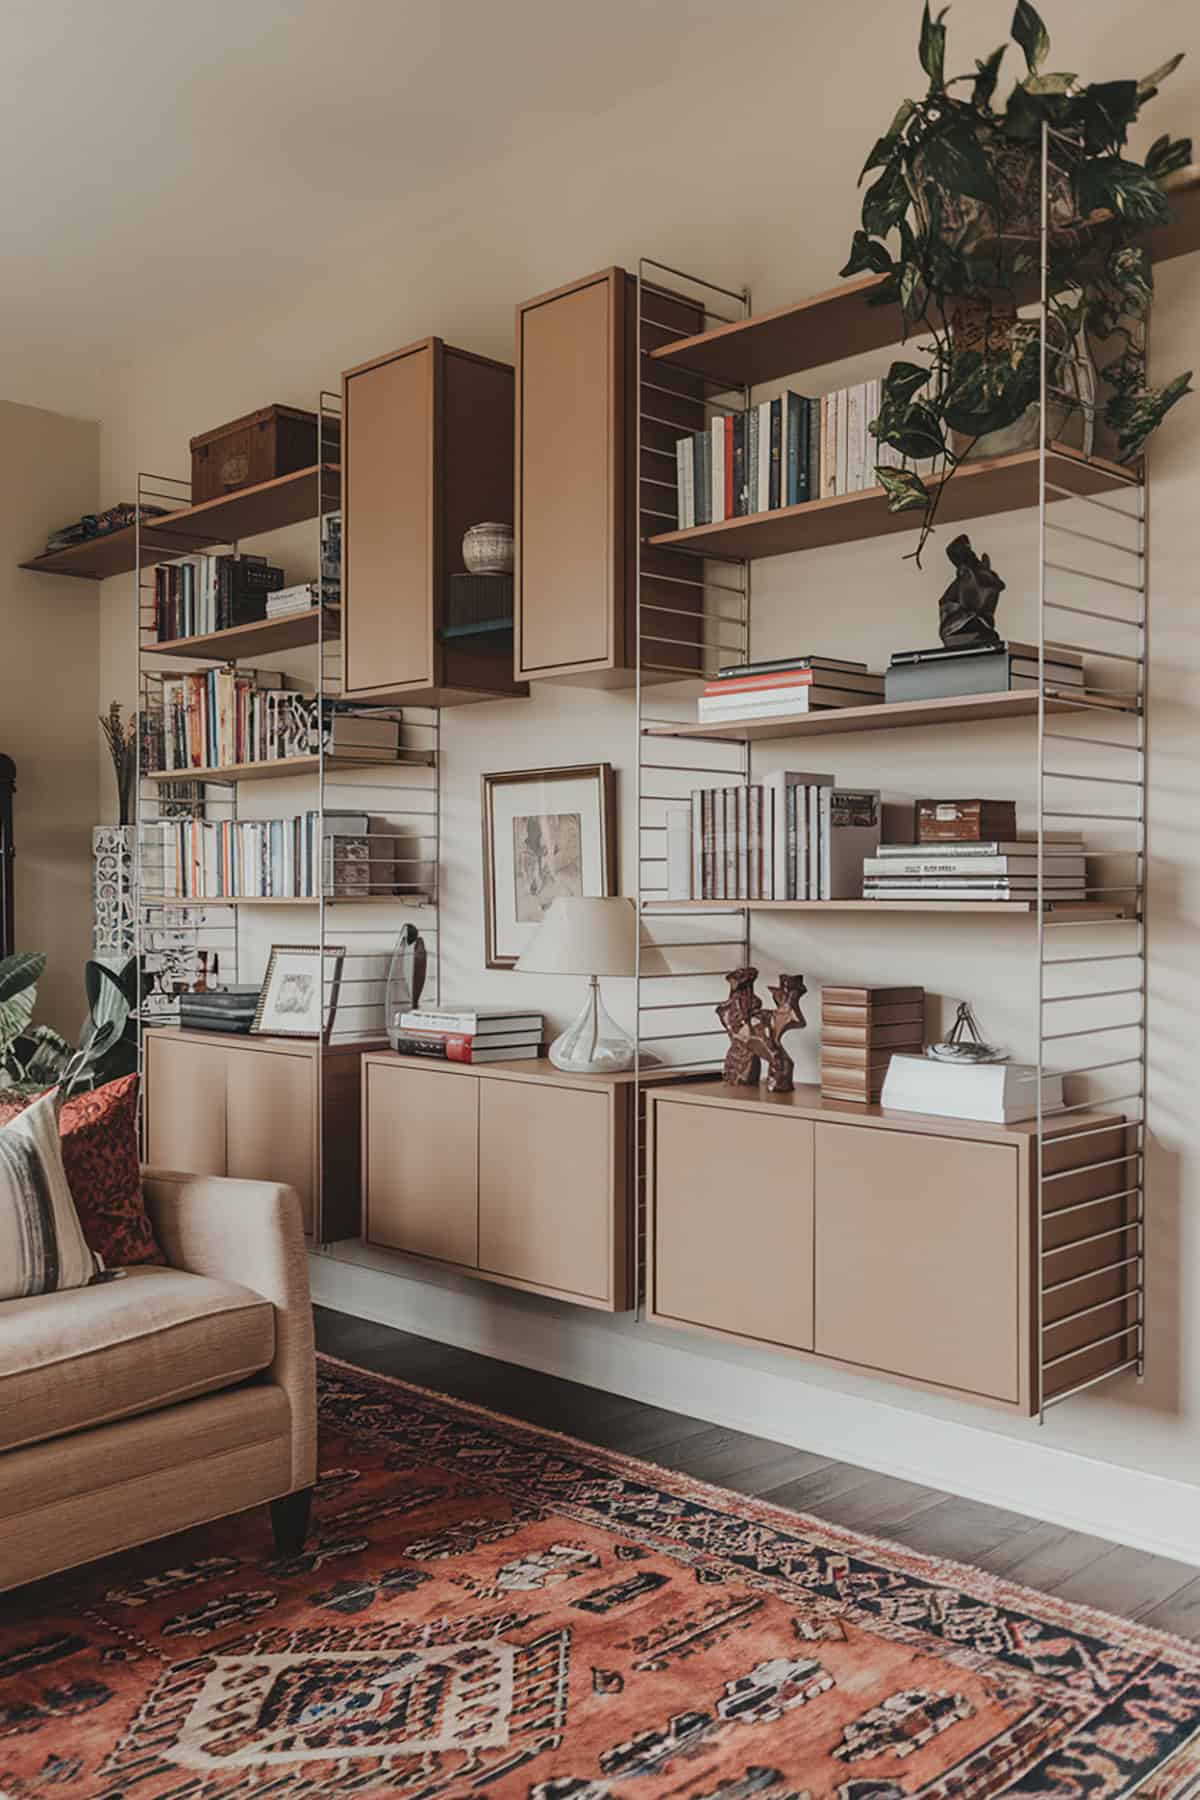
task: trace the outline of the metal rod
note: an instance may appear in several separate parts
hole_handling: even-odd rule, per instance
[[[1136,630],[1140,628],[1137,620],[1125,618],[1099,609],[1087,608],[1071,603],[1047,600],[1047,608],[1087,618],[1091,618]],[[1091,654],[1103,657],[1109,653],[1097,647]]]
[[[1109,740],[1059,732],[1047,731],[1045,735],[1047,741],[1059,741],[1070,744],[1095,746],[1108,750],[1112,750],[1140,755],[1140,746],[1136,743],[1125,743],[1115,740]]]
[[[1127,1337],[1138,1330],[1137,1322],[1131,1322],[1116,1332],[1107,1334],[1099,1339],[1090,1341],[1073,1349],[1043,1360],[1042,1367],[1045,1370],[1072,1359],[1104,1345]]]
[[[1061,1254],[1072,1249],[1116,1235],[1121,1235],[1137,1229],[1137,1218],[1126,1221],[1115,1227],[1091,1234],[1044,1249],[1043,1258]]]
[[[1137,1298],[1145,1290],[1140,1286],[1124,1291],[1120,1294],[1071,1312],[1053,1320],[1047,1321],[1044,1329],[1047,1333],[1059,1327],[1091,1314],[1122,1304],[1128,1300]],[[1125,1327],[1125,1331],[1137,1329],[1137,1322],[1133,1321]]]
[[[719,592],[727,592],[744,599],[747,591],[742,587],[737,587],[724,583],[719,583],[643,570],[641,580],[646,581],[657,582],[666,582],[698,589]],[[671,550],[667,550],[662,554],[672,554]]]
[[[1140,788],[1142,784],[1138,778],[1120,778],[1049,769],[1045,769],[1043,773],[1047,779],[1057,779],[1071,781],[1085,781],[1110,785],[1119,785]],[[1094,855],[1102,855],[1103,851],[1096,851]]]
[[[746,309],[749,304],[749,291],[747,287],[739,291],[726,288],[720,284],[709,281],[660,262],[656,259],[646,258],[646,262],[649,266],[677,279],[686,281],[712,292],[722,294],[727,298],[732,299]],[[673,297],[685,304],[690,303],[687,296],[677,295]],[[695,300],[694,305],[702,306],[702,302]]]
[[[1142,992],[1141,984],[1115,990],[1099,990],[1089,991],[1082,994],[1043,996],[1042,1005],[1060,1004],[1077,1001],[1113,997]]]
[[[1048,1033],[1043,1033],[1041,1040],[1044,1044],[1077,1037],[1130,1030],[1142,1030],[1144,1020],[1136,1019],[1115,1024],[1082,1027],[1071,1031]]]
[[[1113,514],[1131,524],[1138,524],[1137,514],[1110,502],[1102,500],[1095,496],[1082,493],[1047,480],[1045,484],[1047,491],[1068,499],[1076,500]]]
[[[1047,1222],[1077,1211],[1125,1198],[1140,1195],[1143,1191],[1140,1183],[1132,1187],[1102,1194],[1089,1199],[1050,1209],[1043,1213]],[[1077,1174],[1090,1172],[1093,1167],[1105,1167],[1104,1163],[1082,1167],[1068,1172]],[[1136,1219],[1129,1221],[1125,1228],[1131,1228],[1136,1225]],[[1140,1154],[1136,1152],[1132,1156]]]
[[[1105,661],[1119,661],[1140,666],[1144,660],[1142,656],[1118,653],[1092,645],[1086,645],[1058,640],[1046,640],[1046,650],[1064,650],[1095,657]]]
[[[1131,583],[1118,578],[1082,570],[1075,567],[1048,560],[1045,566],[1051,570],[1089,581],[1118,587],[1141,595],[1144,591],[1142,583]],[[1136,625],[1138,621],[1129,621],[1121,620],[1122,624],[1128,622]]]
[[[1138,548],[1119,544],[1115,541],[1049,520],[1047,524],[1047,530],[1053,531],[1115,551],[1133,556],[1139,560],[1143,560],[1143,552]]]
[[[1140,1261],[1140,1257],[1136,1254],[1093,1270],[1089,1270],[1077,1276],[1045,1285],[1041,1291],[1045,1294],[1054,1293],[1066,1288],[1133,1265]]]
[[[1043,1411],[1066,1400],[1123,1372],[1140,1367],[1140,1356],[1127,1360],[1086,1380],[1045,1398],[1042,1404]],[[1139,1330],[1139,1326],[1131,1325],[1129,1331]]]

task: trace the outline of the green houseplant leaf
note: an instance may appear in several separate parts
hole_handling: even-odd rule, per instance
[[[45,954],[36,952],[16,952],[0,961],[0,1003],[35,985],[44,971],[46,960]]]
[[[944,85],[944,67],[946,36],[944,21],[948,8],[943,8],[935,18],[931,15],[928,0],[925,0],[919,44],[919,59],[922,67],[930,79],[931,90],[940,90]]]
[[[915,471],[887,465],[877,465],[875,471],[876,477],[888,496],[888,510],[894,512],[926,508],[931,500],[931,494],[925,483]]]
[[[1028,0],[1017,0],[1011,28],[1011,35],[1025,55],[1029,74],[1036,75],[1049,53],[1050,42],[1048,33],[1040,16]]]

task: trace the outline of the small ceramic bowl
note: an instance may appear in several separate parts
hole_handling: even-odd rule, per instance
[[[499,575],[512,573],[514,568],[513,526],[505,523],[490,521],[473,524],[465,533],[462,544],[463,559],[468,572],[479,575]]]

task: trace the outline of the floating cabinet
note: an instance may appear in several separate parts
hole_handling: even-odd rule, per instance
[[[309,1041],[153,1028],[144,1033],[146,1158],[152,1167],[280,1182],[294,1187],[300,1197],[306,1235],[320,1242],[358,1235],[359,1183],[358,1117],[361,1046],[324,1047]]]
[[[814,1086],[777,1096],[702,1082],[656,1089],[647,1098],[648,1314],[656,1323],[691,1327],[1019,1413],[1039,1410],[1037,1332],[1045,1331],[1045,1399],[1128,1361],[1137,1333],[1136,1127],[1113,1115],[1079,1114],[1045,1128],[1046,1202],[1039,1254],[1036,1126],[933,1119],[823,1099]]]
[[[606,688],[634,681],[637,657],[636,554],[639,528],[662,529],[661,508],[674,516],[675,440],[706,421],[701,390],[693,376],[670,369],[663,378],[654,420],[643,420],[641,481],[638,472],[636,282],[624,270],[611,267],[519,305],[516,320],[516,675],[523,680],[553,680]],[[643,650],[643,662],[678,664],[681,675],[699,671],[702,599],[695,559],[652,551],[643,567],[643,605],[660,603]],[[681,328],[700,323],[696,307],[663,294],[658,305]]]
[[[442,1264],[460,1272],[611,1312],[632,1306],[631,1228],[634,1084],[632,1077],[566,1076],[541,1059],[482,1066],[435,1064],[378,1050],[363,1058],[362,1125],[364,1182],[362,1235],[368,1243]]]
[[[427,339],[343,373],[342,597],[345,694],[349,699],[451,705],[525,692],[516,682],[505,636],[445,637],[450,578],[464,571],[461,544],[467,527],[485,520],[508,522],[513,518],[513,371],[510,366]]]

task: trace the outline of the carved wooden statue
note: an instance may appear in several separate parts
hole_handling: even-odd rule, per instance
[[[960,534],[947,546],[946,553],[955,568],[955,578],[939,600],[939,635],[948,649],[999,647],[1004,643],[995,626],[997,604],[1006,584],[991,567],[988,555],[976,556],[967,534]]]
[[[724,1063],[723,1080],[733,1086],[758,1086],[763,1060],[767,1065],[767,1091],[774,1093],[792,1092],[794,1063],[781,1044],[786,1031],[806,1025],[799,1002],[807,990],[802,976],[781,974],[777,985],[769,990],[776,1004],[773,1010],[766,1009],[756,991],[757,967],[743,966],[728,974],[729,998],[715,1009],[731,1041]]]

